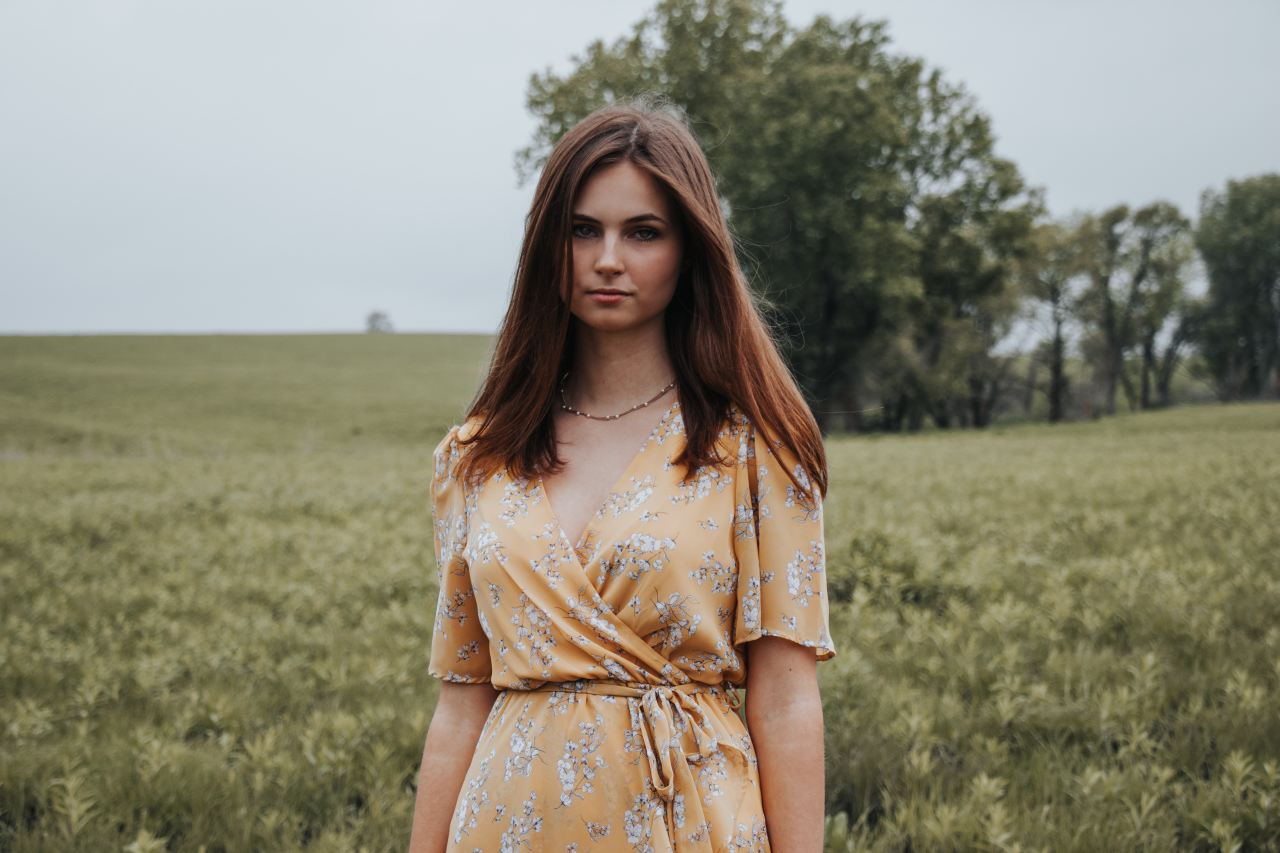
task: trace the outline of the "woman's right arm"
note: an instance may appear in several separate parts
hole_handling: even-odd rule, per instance
[[[427,732],[419,774],[409,853],[441,853],[446,849],[448,832],[455,805],[486,719],[499,693],[490,683],[476,684],[441,682],[440,695]]]

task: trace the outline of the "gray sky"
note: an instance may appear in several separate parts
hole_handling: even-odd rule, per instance
[[[0,25],[0,332],[360,331],[368,311],[383,309],[403,331],[494,331],[505,306],[533,184],[517,188],[512,157],[532,134],[523,99],[529,75],[550,66],[560,71],[595,37],[613,41],[649,10],[651,2],[576,0],[489,4],[265,0],[1,0]],[[1016,161],[1030,182],[1044,187],[1053,214],[1168,198],[1194,218],[1201,189],[1280,168],[1280,59],[1273,45],[1280,30],[1280,3],[1268,0],[1187,3],[1174,0],[789,0],[787,16],[799,25],[819,13],[887,19],[896,50],[921,56],[967,87],[994,121],[999,153]]]

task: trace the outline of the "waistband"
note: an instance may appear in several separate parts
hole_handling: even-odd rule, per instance
[[[535,688],[504,688],[505,691],[518,692],[580,692],[596,694],[643,698],[671,691],[684,694],[705,693],[720,694],[735,711],[741,707],[742,699],[737,689],[729,683],[711,684],[691,681],[679,684],[652,684],[641,682],[629,682],[607,679],[579,679],[566,681],[548,681]]]
[[[546,682],[532,689],[507,688],[502,692],[578,692],[641,698],[639,708],[632,708],[634,720],[638,720],[638,740],[647,764],[649,787],[662,803],[667,842],[663,849],[684,853],[705,849],[705,845],[693,844],[694,837],[680,831],[685,821],[684,804],[697,801],[700,792],[699,779],[709,772],[733,788],[731,802],[741,802],[749,784],[751,756],[749,743],[731,733],[719,730],[725,737],[722,741],[704,705],[694,700],[690,694],[706,693],[719,694],[736,710],[741,704],[736,690],[726,683],[708,684],[697,682],[653,684],[604,679],[578,679],[569,681]]]

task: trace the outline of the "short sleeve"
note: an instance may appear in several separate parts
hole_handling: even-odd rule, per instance
[[[468,525],[466,492],[457,472],[460,455],[457,437],[461,426],[453,426],[434,451],[431,496],[434,531],[434,548],[439,584],[428,670],[429,674],[444,681],[467,683],[486,683],[492,678],[488,639],[481,622],[466,554]]]
[[[736,646],[764,636],[782,637],[814,649],[818,660],[828,660],[837,654],[830,632],[822,496],[815,486],[812,499],[804,497],[786,475],[790,469],[805,486],[811,481],[795,457],[780,441],[770,442],[745,416],[740,430],[735,488],[734,550],[738,568],[736,613],[733,628],[733,641]]]

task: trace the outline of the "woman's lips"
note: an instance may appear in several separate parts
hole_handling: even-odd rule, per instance
[[[623,293],[601,292],[598,291],[587,294],[591,299],[598,304],[604,304],[609,305],[616,304],[627,298],[628,294]]]

